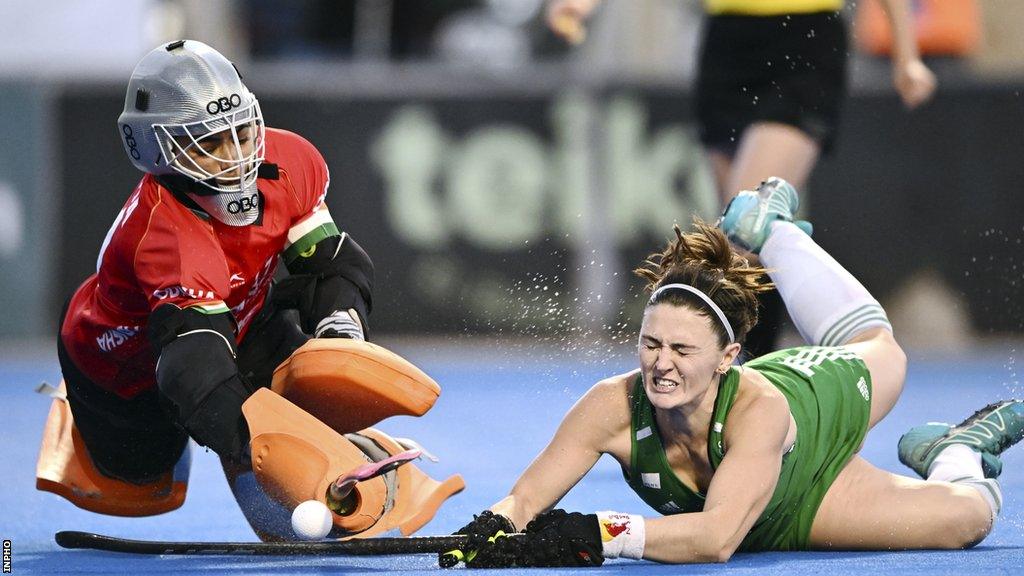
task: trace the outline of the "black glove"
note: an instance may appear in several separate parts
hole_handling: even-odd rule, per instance
[[[528,524],[526,532],[510,537],[500,537],[491,542],[485,541],[467,563],[470,568],[528,567],[581,567],[602,565],[604,560],[600,526],[596,514],[567,513],[563,510],[553,510],[540,516]]]
[[[455,566],[469,554],[487,544],[489,539],[500,531],[508,534],[515,533],[516,529],[508,518],[502,515],[493,514],[490,510],[486,510],[475,516],[473,520],[454,534],[468,536],[467,544],[463,548],[443,553],[438,555],[439,567],[448,568]]]

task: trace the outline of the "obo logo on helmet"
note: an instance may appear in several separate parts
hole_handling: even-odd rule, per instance
[[[133,131],[130,125],[124,123],[122,127],[125,143],[128,148],[129,153],[132,158],[136,160],[140,160],[140,154],[138,150],[137,143],[134,137]]]
[[[238,93],[234,93],[226,97],[221,97],[216,100],[211,100],[206,106],[207,113],[214,114],[227,112],[241,105],[241,98]]]

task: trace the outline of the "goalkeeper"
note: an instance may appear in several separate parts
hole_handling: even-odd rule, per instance
[[[232,62],[202,42],[181,40],[158,46],[140,61],[131,76],[117,130],[131,163],[144,174],[110,228],[97,259],[97,270],[72,294],[61,321],[57,348],[64,384],[47,422],[37,470],[37,486],[65,497],[80,507],[105,514],[140,516],[163,513],[182,505],[187,485],[190,438],[219,455],[233,491],[255,532],[267,539],[290,538],[289,508],[309,498],[324,501],[327,482],[370,461],[382,461],[404,449],[381,432],[359,430],[395,413],[423,414],[440,392],[428,377],[390,353],[366,343],[374,277],[373,262],[353,238],[339,231],[324,201],[331,181],[326,163],[315,147],[297,134],[265,126],[260,106]],[[442,500],[462,487],[457,475],[440,487],[409,465],[396,474],[366,482],[359,501],[333,517],[338,536],[365,535],[397,525],[406,533],[425,523]],[[275,285],[273,279],[282,260],[290,275]]]
[[[636,271],[651,291],[639,334],[639,369],[598,382],[567,414],[552,440],[518,480],[509,494],[459,531],[470,536],[468,546],[439,557],[445,567],[464,560],[470,567],[600,565],[605,558],[624,557],[670,563],[726,562],[736,551],[963,548],[975,545],[988,535],[1001,506],[999,454],[1024,436],[1024,402],[1013,400],[988,405],[957,426],[931,424],[910,429],[899,441],[899,458],[925,480],[901,476],[876,468],[857,454],[867,431],[889,412],[902,390],[907,362],[882,308],[866,289],[808,236],[806,222],[792,223],[798,200],[794,188],[774,177],[752,192],[742,192],[726,209],[718,230],[699,222],[695,233],[681,234]],[[735,367],[744,337],[757,320],[756,294],[771,287],[760,280],[767,270],[751,266],[730,248],[729,240],[759,255],[809,346],[776,352]],[[619,461],[628,486],[663,516],[655,518],[612,512],[585,514],[551,510],[604,453]],[[514,539],[500,535],[526,529]]]

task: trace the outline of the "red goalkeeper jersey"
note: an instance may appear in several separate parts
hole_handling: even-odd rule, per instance
[[[249,226],[233,227],[192,211],[149,174],[144,176],[121,210],[107,234],[97,261],[97,273],[89,277],[74,293],[61,328],[61,337],[74,364],[95,383],[127,399],[155,386],[156,357],[145,334],[148,317],[157,306],[200,307],[209,312],[231,311],[238,325],[236,340],[241,343],[252,321],[263,306],[282,251],[298,241],[308,245],[310,236],[336,230],[324,203],[330,175],[320,153],[304,138],[284,130],[266,129],[265,165],[257,184],[264,205],[260,220]],[[272,164],[277,166],[276,178],[263,177]]]

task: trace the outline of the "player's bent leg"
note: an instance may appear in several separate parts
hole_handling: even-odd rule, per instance
[[[853,351],[863,360],[871,375],[872,387],[871,409],[869,420],[869,429],[883,419],[895,405],[903,391],[907,366],[906,354],[896,341],[891,331],[883,327],[873,327],[858,334],[842,346]]]
[[[45,425],[36,468],[37,489],[58,494],[81,508],[98,513],[121,516],[145,516],[163,513],[180,507],[185,499],[191,462],[188,436],[164,412],[155,391],[144,392],[126,400],[91,381],[71,360],[62,339],[58,337],[57,348],[63,379],[59,388],[49,395],[54,399]]]
[[[897,475],[877,468],[858,456],[854,456],[833,483],[819,507],[812,526],[808,545],[815,549],[860,550],[953,549],[972,547],[984,539],[992,528],[992,511],[978,491],[967,486],[947,482],[925,481]]]
[[[906,368],[906,357],[892,335],[892,327],[883,308],[865,287],[790,219],[792,211],[797,204],[796,192],[781,181],[768,181],[758,191],[759,202],[769,207],[780,206],[769,233],[752,233],[742,227],[751,221],[742,214],[726,214],[721,225],[725,230],[732,221],[737,222],[737,237],[765,238],[760,249],[761,262],[770,270],[771,277],[786,304],[795,325],[808,344],[820,346],[844,346],[858,353],[865,362],[871,374],[873,393],[870,425],[877,423],[889,412],[902,392]],[[746,197],[747,203],[752,205],[751,197]],[[784,204],[790,208],[789,212],[783,209]]]
[[[299,348],[311,338],[300,330],[298,312],[292,309],[280,308],[273,301],[268,303],[253,322],[244,339],[238,346],[237,361],[239,372],[247,381],[257,387],[270,387],[276,368],[285,361]]]
[[[1002,462],[999,457],[1007,449],[1024,439],[1024,400],[1010,399],[989,404],[955,426],[937,423],[931,423],[913,428],[901,437],[898,444],[898,452],[901,461],[920,475],[934,480],[937,474],[943,477],[956,478],[962,476],[965,470],[970,470],[974,478],[997,478],[1002,470]],[[974,461],[974,465],[956,464],[964,458],[945,459],[943,455],[954,449],[960,449],[961,454]],[[949,460],[954,467],[945,471],[935,469],[939,459]]]
[[[822,346],[840,346],[871,328],[878,327],[892,328],[887,315],[878,302],[861,283],[799,227],[781,217],[771,224],[771,229],[760,251],[761,262],[770,270],[769,274],[783,298],[802,337],[808,344]],[[775,194],[781,197],[785,186],[778,185]],[[790,205],[796,204],[796,199],[791,199]]]
[[[243,412],[249,427],[252,469],[262,489],[269,497],[290,509],[307,500],[317,500],[326,503],[329,485],[339,476],[354,468],[367,462],[368,458],[355,446],[342,436],[287,400],[266,389],[260,389],[249,398],[243,406]],[[343,516],[335,517],[335,525],[348,532],[357,533],[370,528],[383,514],[386,498],[384,480],[377,478],[357,487],[354,495],[360,504]]]

